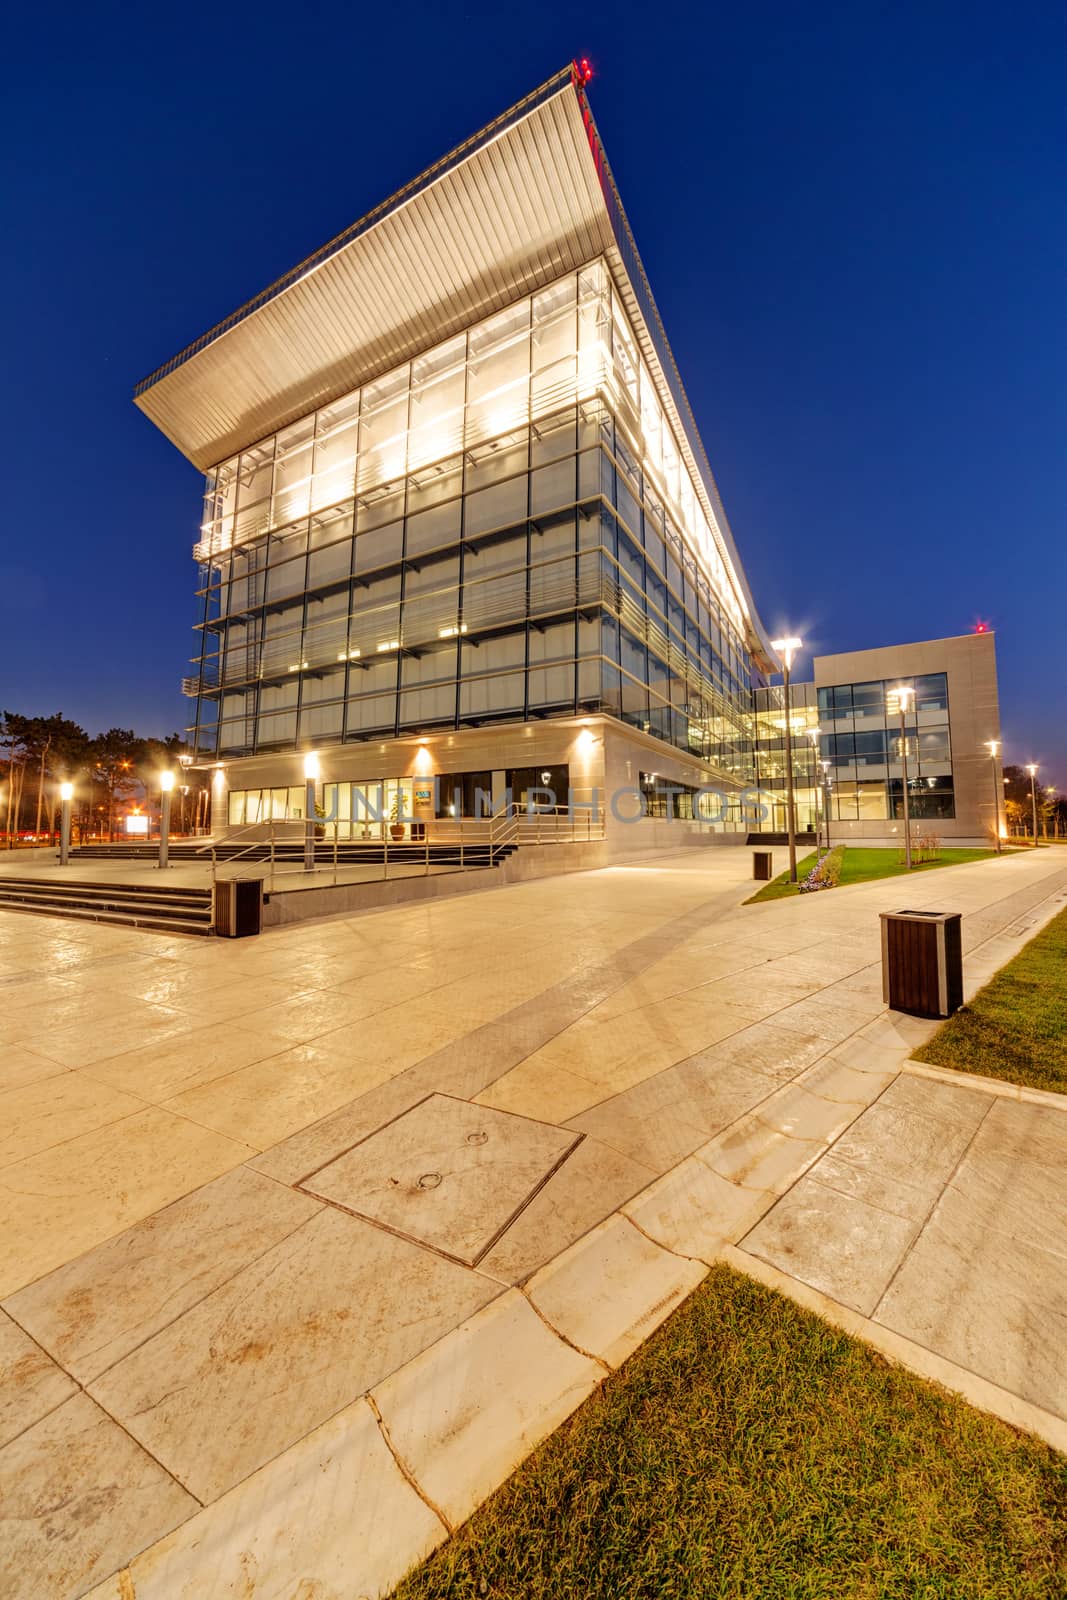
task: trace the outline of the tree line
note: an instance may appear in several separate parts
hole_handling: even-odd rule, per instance
[[[64,715],[32,716],[5,710],[0,713],[0,823],[9,838],[30,829],[36,834],[55,833],[60,782],[74,783],[72,814],[81,833],[96,831],[114,835],[117,808],[140,797],[147,811],[158,802],[160,771],[173,769],[182,788],[181,809],[185,817],[174,824],[191,829],[208,825],[209,774],[182,768],[182,756],[191,760],[191,753],[178,732],[161,739],[140,736],[130,729],[112,728],[94,736]]]

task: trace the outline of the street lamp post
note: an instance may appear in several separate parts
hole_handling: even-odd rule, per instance
[[[990,752],[993,776],[994,802],[995,840],[997,853],[1002,853],[1002,843],[1000,821],[1000,792],[1001,786],[998,781],[997,762],[1000,740],[992,739],[985,742]]]
[[[891,714],[895,711],[899,711],[900,721],[900,750],[902,767],[903,814],[905,842],[905,863],[908,870],[912,868],[912,857],[910,831],[910,818],[908,782],[906,722],[906,714],[909,703],[915,693],[913,687],[908,685],[899,685],[890,691],[886,708]]]
[[[1038,829],[1036,787],[1036,774],[1039,764],[1031,763],[1026,766],[1031,780],[1032,816],[1033,848],[1038,848]]]
[[[821,835],[820,801],[819,803],[820,785],[818,776],[819,768],[818,751],[821,728],[817,725],[807,730],[812,749],[812,785],[814,794],[816,833],[816,853],[818,853]]]
[[[1045,785],[1045,793],[1047,797],[1047,801],[1043,811],[1043,827],[1044,837],[1047,843],[1049,836],[1049,818],[1051,813],[1053,820],[1053,837],[1058,839],[1058,829],[1054,797],[1057,791],[1054,785]]]
[[[828,759],[820,762],[822,770],[823,805],[826,835],[826,849],[829,854],[831,847],[831,835],[830,831],[831,817],[831,785],[830,772],[831,764]]]
[[[159,869],[167,869],[169,861],[169,842],[171,807],[171,797],[174,784],[174,774],[170,771],[163,771],[160,775],[161,799],[160,828],[158,863]]]
[[[794,654],[804,646],[799,638],[789,637],[771,642],[782,663],[785,710],[785,757],[787,788],[787,831],[789,858],[789,881],[795,884],[797,880],[794,778],[793,772],[790,691],[790,674]]]
[[[60,784],[61,812],[60,843],[60,866],[66,866],[69,861],[69,855],[71,835],[71,804],[73,796],[73,784],[67,780]]]
[[[315,867],[315,830],[316,784],[320,771],[319,758],[313,751],[304,756],[305,796],[305,829],[304,872],[313,872]]]

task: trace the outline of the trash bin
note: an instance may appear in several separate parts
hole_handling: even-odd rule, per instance
[[[216,881],[214,893],[214,931],[217,936],[234,938],[258,935],[261,931],[263,892],[263,880],[258,878],[235,878]]]
[[[757,880],[770,881],[773,875],[773,853],[769,851],[758,851],[753,851],[753,878]]]
[[[883,981],[883,997],[889,1008],[924,1018],[944,1018],[958,1010],[963,1002],[961,914],[906,910],[881,914]]]

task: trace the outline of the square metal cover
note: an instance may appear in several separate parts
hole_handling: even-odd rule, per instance
[[[466,1265],[475,1266],[575,1148],[583,1136],[567,1129],[434,1093],[301,1182],[301,1189]]]

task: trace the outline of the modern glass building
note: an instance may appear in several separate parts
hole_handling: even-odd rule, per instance
[[[200,761],[217,766],[227,795],[214,822],[237,826],[302,815],[302,753],[319,753],[330,811],[348,833],[358,832],[359,797],[381,784],[427,821],[474,791],[636,789],[655,818],[668,795],[717,787],[730,801],[707,812],[721,832],[755,825],[741,792],[774,779],[773,656],[589,109],[582,72],[569,67],[138,385],[136,402],[207,477],[197,558],[197,651],[184,687],[193,705],[189,737]],[[836,787],[843,803],[850,783],[866,807],[877,775],[892,804],[884,722],[867,724],[866,685],[818,701],[834,761],[849,756]],[[929,729],[925,759],[943,800],[945,748]],[[882,767],[858,773],[877,745]],[[697,823],[700,805],[674,808]]]

